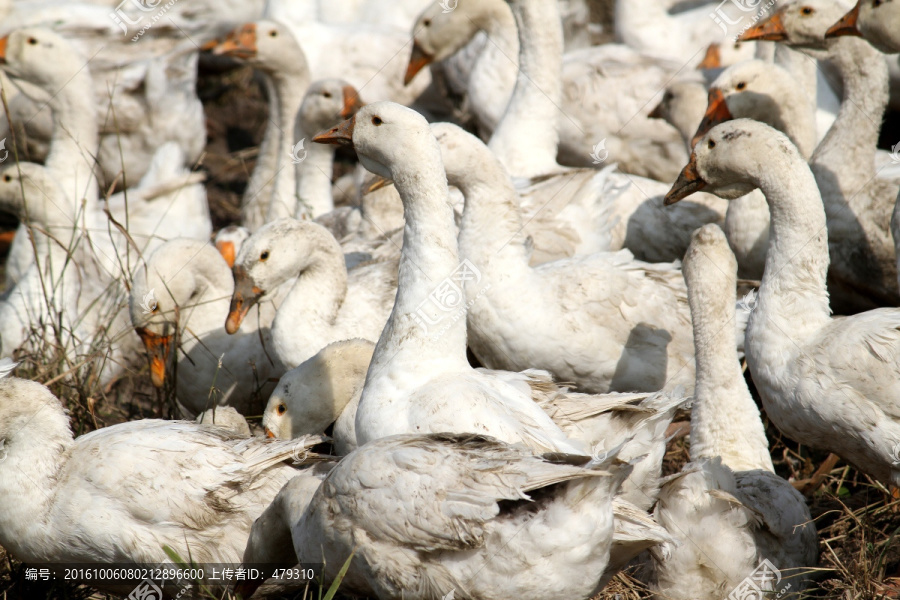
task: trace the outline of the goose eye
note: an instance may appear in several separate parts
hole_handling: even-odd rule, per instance
[[[813,8],[808,6],[805,6],[801,8],[801,14],[805,16],[808,16],[813,14],[814,13],[814,9]]]
[[[276,30],[271,30],[269,34],[273,38],[278,36],[278,31]]]
[[[708,148],[711,149],[712,149],[716,146],[716,142],[713,140],[709,140],[708,143]]]
[[[735,42],[734,47],[734,49],[738,50],[739,49],[742,47],[742,42]]]
[[[423,24],[424,27],[430,27],[431,23],[431,19],[424,19],[422,24]]]
[[[4,174],[3,180],[6,182],[11,182],[12,180],[11,176],[7,174],[5,176]]]
[[[286,406],[283,404],[279,404],[276,409],[278,414],[283,415],[286,411]]]
[[[326,98],[331,98],[332,96],[332,94],[328,91],[324,91],[322,95]]]
[[[739,82],[735,87],[735,89],[740,91],[745,89],[747,84],[746,83],[746,82],[741,81],[743,82]]]
[[[372,119],[372,123],[377,126],[380,126],[383,122],[381,118],[377,116],[374,116]]]
[[[266,261],[269,257],[269,251],[263,251],[260,255],[260,260],[262,261]]]
[[[873,7],[878,7],[882,4],[882,0],[873,0],[873,4],[872,2]]]
[[[30,37],[27,41],[29,45],[34,45],[38,44],[38,40],[36,38],[32,37]]]

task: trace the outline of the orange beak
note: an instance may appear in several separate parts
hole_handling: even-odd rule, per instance
[[[667,206],[675,203],[696,192],[701,190],[707,186],[706,182],[702,180],[697,170],[696,163],[696,154],[692,153],[689,161],[682,171],[670,190],[666,195],[663,203]]]
[[[325,132],[320,133],[313,137],[313,142],[328,144],[344,145],[353,146],[352,136],[355,123],[355,115],[351,118],[344,121],[337,126]]]
[[[265,433],[267,438],[271,438],[273,439],[276,437],[274,433],[269,429],[267,428],[265,428]]]
[[[411,54],[404,79],[404,85],[408,85],[418,72],[433,61],[433,56],[422,49],[417,40],[414,40]]]
[[[230,268],[234,266],[236,255],[234,243],[229,241],[220,241],[216,243],[216,247]]]
[[[257,287],[241,265],[233,267],[234,287],[233,296],[231,301],[230,310],[225,325],[226,333],[231,334],[236,333],[251,307],[258,302],[265,292]]]
[[[228,33],[223,41],[217,41],[215,45],[211,48],[212,52],[217,55],[225,55],[241,59],[249,59],[255,57],[257,53],[257,37],[256,26],[253,22],[242,26]]]
[[[160,388],[164,385],[166,365],[168,359],[169,349],[173,339],[174,335],[162,335],[156,334],[144,328],[136,328],[136,331],[140,337],[146,350],[150,364],[151,381],[155,387]]]
[[[708,108],[691,142],[692,147],[696,145],[700,138],[716,125],[723,122],[733,119],[722,91],[716,88],[712,88],[709,92],[708,101]]]
[[[716,43],[712,43],[707,49],[706,53],[702,61],[698,64],[697,69],[709,69],[720,68],[722,65],[721,58],[720,45]]]
[[[836,23],[828,29],[825,35],[825,39],[843,36],[860,36],[862,35],[858,28],[857,23],[861,5],[864,0],[860,0],[851,11],[846,14]]]
[[[755,25],[747,30],[738,37],[737,41],[750,41],[754,40],[769,41],[785,41],[788,37],[779,12],[769,18]]]
[[[343,99],[343,106],[340,114],[341,118],[346,120],[355,115],[358,110],[363,106],[358,93],[354,87],[350,85],[347,85],[342,87]]]
[[[216,38],[214,38],[204,43],[200,46],[200,50],[206,52],[210,52],[214,50],[223,40]]]
[[[6,58],[8,42],[8,36],[4,36],[6,37],[0,38],[0,62],[4,63],[6,62]]]

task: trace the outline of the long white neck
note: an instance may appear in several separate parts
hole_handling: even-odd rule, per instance
[[[271,204],[267,214],[267,222],[286,217],[294,217],[297,211],[296,165],[292,159],[292,149],[297,140],[293,140],[295,118],[309,85],[308,76],[301,73],[285,73],[277,72],[274,76],[278,110],[277,115],[279,134],[279,145],[277,153],[277,168]]]
[[[563,33],[557,3],[543,0],[512,0],[511,4],[518,28],[519,38],[519,71],[514,92],[505,112],[488,145],[512,176],[531,177],[558,170],[556,159],[559,140],[557,122],[562,95],[561,75],[563,48]]]
[[[691,258],[699,264],[685,265],[684,274],[687,282],[695,342],[696,382],[694,401],[691,411],[691,425],[690,446],[692,459],[722,457],[724,463],[735,471],[759,469],[774,471],[769,452],[768,443],[760,415],[744,380],[736,354],[735,313],[735,294],[736,282],[734,259],[729,270],[721,260],[712,260],[704,255]]]
[[[415,364],[414,371],[426,373],[468,368],[466,357],[466,324],[465,297],[458,297],[464,286],[463,271],[468,266],[460,264],[454,228],[454,214],[450,201],[439,147],[429,132],[430,139],[413,139],[409,154],[416,159],[393,165],[392,174],[395,185],[403,203],[405,220],[403,242],[399,265],[399,285],[392,312],[377,344],[369,372],[369,379],[391,365],[401,369]]]
[[[0,464],[0,498],[4,498],[4,510],[0,512],[0,544],[20,560],[32,562],[53,560],[54,547],[46,541],[54,535],[48,528],[46,520],[50,513],[60,472],[65,468],[68,451],[74,443],[68,420],[57,401],[48,399],[47,406],[39,410],[38,414],[13,436],[5,440],[2,452],[5,459]],[[46,549],[48,556],[41,553],[42,548]]]
[[[252,231],[254,231],[265,224],[268,207],[273,195],[274,181],[278,174],[281,140],[279,95],[273,78],[264,74],[263,78],[268,98],[268,115],[264,135],[259,147],[256,164],[247,185],[242,202],[242,223]]]
[[[297,166],[296,177],[296,184],[298,203],[296,218],[300,218],[305,214],[315,218],[334,210],[331,179],[334,159],[334,145],[309,144],[306,158]],[[308,143],[316,132],[304,132]]]
[[[468,158],[462,161],[450,160],[445,162],[449,184],[458,188],[465,198],[465,202],[458,239],[461,258],[468,259],[491,281],[495,276],[506,277],[530,270],[517,194],[506,172],[489,150],[480,142],[473,139],[471,144],[454,149]]]
[[[325,229],[317,226],[296,231],[284,243],[289,247],[298,248],[297,255],[305,257],[298,266],[298,278],[280,306],[273,323],[273,337],[276,347],[302,348],[305,353],[302,361],[318,352],[331,339],[326,339],[338,315],[348,289],[348,279],[344,258],[338,243]],[[298,331],[295,326],[298,321],[302,322],[302,331]],[[291,353],[297,358],[297,353]]]
[[[190,347],[199,335],[210,332],[219,332],[222,327],[222,315],[227,313],[227,308],[233,289],[233,281],[227,265],[215,251],[209,252],[206,248],[183,254],[185,268],[191,270],[191,278],[194,284],[189,297],[194,299],[183,298],[180,310],[179,321],[182,331],[182,342]]]
[[[817,75],[818,67],[816,59],[809,56],[784,44],[775,44],[774,62],[792,74],[807,96],[809,103],[808,110],[814,115],[817,108]],[[811,155],[812,147],[807,153],[801,148],[807,158]],[[812,134],[814,141],[817,137],[814,128]]]
[[[822,196],[829,216],[838,211],[843,211],[848,203],[852,205],[854,196],[859,196],[861,201],[869,202],[865,194],[857,194],[875,177],[874,162],[880,127],[888,99],[888,71],[883,55],[873,48],[864,40],[852,37],[839,37],[830,44],[829,55],[843,80],[843,96],[840,110],[834,123],[816,150],[810,163],[822,190]]]
[[[98,126],[91,75],[86,68],[76,74],[65,87],[49,101],[54,118],[54,127],[45,166],[51,175],[61,183],[63,192],[75,208],[80,206],[82,199],[86,200],[89,214],[98,211],[99,186],[94,169],[99,146]]]
[[[762,353],[783,351],[793,353],[797,344],[820,329],[830,318],[829,298],[826,289],[826,276],[829,264],[829,256],[825,213],[818,188],[809,168],[799,155],[789,155],[786,160],[766,160],[759,170],[757,182],[767,200],[771,217],[769,243],[764,274],[759,292],[757,306],[751,314],[747,330],[748,361]],[[753,338],[764,336],[771,343],[753,346]]]
[[[518,72],[519,48],[518,30],[515,19],[509,6],[505,1],[495,1],[491,0],[479,5],[479,12],[472,17],[481,30],[486,33],[488,40],[473,66],[468,91],[473,110],[481,123],[491,131],[496,129],[512,96]]]

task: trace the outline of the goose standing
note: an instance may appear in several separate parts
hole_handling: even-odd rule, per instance
[[[264,226],[243,244],[234,268],[234,291],[225,327],[227,332],[233,334],[240,328],[243,319],[254,304],[285,284],[293,286],[280,304],[272,326],[272,338],[275,353],[288,368],[294,368],[331,342],[350,338],[377,339],[390,313],[396,286],[396,262],[376,262],[355,268],[348,275],[340,245],[326,229],[316,223],[291,219],[279,219]]]
[[[242,199],[242,223],[252,231],[259,229],[265,223],[281,217],[293,217],[297,211],[296,166],[292,159],[293,147],[299,140],[293,139],[296,115],[310,82],[310,74],[305,55],[293,34],[287,26],[273,21],[264,20],[244,25],[232,31],[212,49],[214,53],[231,56],[248,62],[263,73],[269,100],[269,116],[255,167]]]
[[[221,329],[222,320],[226,317],[234,283],[228,266],[213,246],[196,240],[176,239],[165,243],[148,258],[146,265],[138,270],[132,282],[130,311],[132,322],[145,347],[150,364],[151,381],[157,388],[164,385],[170,361],[180,367],[169,378],[174,380],[177,399],[189,415],[197,415],[211,406],[234,406],[241,414],[258,415],[273,387],[269,380],[282,376],[285,369],[274,355],[269,328],[275,315],[275,307],[270,299],[261,302],[259,311],[250,316],[243,332],[236,336],[229,336]]]
[[[459,234],[460,254],[476,274],[464,281],[467,304],[468,344],[481,363],[488,368],[515,371],[535,368],[549,371],[557,381],[571,382],[581,391],[591,393],[614,391],[652,391],[692,385],[694,377],[690,316],[683,279],[677,265],[636,262],[629,251],[596,254],[530,267],[515,191],[504,170],[488,148],[476,138],[451,124],[434,124],[431,128],[441,146],[448,183],[460,189],[466,199]]]
[[[767,559],[783,575],[782,590],[790,581],[791,594],[805,589],[807,575],[800,570],[814,567],[817,555],[816,534],[805,499],[790,483],[775,474],[763,425],[732,349],[734,345],[736,262],[722,231],[712,224],[696,231],[683,265],[692,312],[697,356],[697,382],[691,414],[690,450],[692,462],[662,487],[654,516],[680,543],[674,547],[650,549],[654,559],[653,584],[659,599],[719,599],[723,590],[734,589]]]
[[[198,563],[239,563],[252,524],[285,483],[301,472],[287,462],[293,459],[308,462],[305,451],[323,439],[319,436],[286,442],[240,437],[221,428],[189,422],[140,420],[107,427],[74,439],[65,410],[57,398],[41,384],[8,376],[0,381],[0,439],[4,439],[4,460],[0,465],[0,542],[11,555],[24,562],[113,563],[171,564],[163,548],[165,544]]]
[[[876,178],[875,156],[880,125],[888,100],[888,72],[883,56],[862,40],[850,37],[826,40],[825,33],[843,14],[840,5],[826,0],[810,0],[787,5],[743,34],[742,38],[775,40],[799,47],[813,58],[830,58],[844,81],[844,96],[838,118],[811,158],[810,164],[821,192],[828,220],[831,261],[830,284],[839,294],[834,294],[835,308],[841,312],[856,312],[874,307],[900,304],[895,249],[890,230],[890,216],[898,193],[898,183]]]
[[[891,451],[900,444],[900,424],[897,419],[900,396],[900,308],[882,308],[843,318],[831,318],[825,281],[829,263],[826,219],[817,185],[809,166],[787,137],[764,124],[743,118],[718,125],[700,139],[690,160],[667,197],[670,204],[702,188],[729,199],[759,187],[769,203],[771,227],[766,267],[756,305],[747,324],[745,346],[747,362],[769,418],[789,437],[809,446],[830,449],[885,484],[900,485],[900,472]]]

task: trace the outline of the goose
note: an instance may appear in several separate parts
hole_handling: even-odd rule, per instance
[[[775,474],[763,425],[732,349],[737,264],[723,232],[713,224],[696,230],[684,261],[684,273],[692,310],[697,358],[697,383],[691,415],[690,451],[692,461],[662,487],[654,516],[680,543],[674,547],[651,549],[653,573],[651,581],[659,599],[719,599],[723,590],[734,589],[767,559],[783,575],[782,590],[790,582],[791,593],[805,589],[807,576],[801,570],[815,567],[817,552],[816,531],[804,498],[790,483]]]
[[[199,414],[195,420],[198,423],[218,426],[230,431],[236,435],[243,437],[250,437],[251,434],[249,426],[246,420],[237,410],[230,406],[220,406],[211,408]]]
[[[582,392],[651,391],[691,385],[694,379],[690,316],[683,279],[677,264],[651,264],[635,261],[629,251],[593,254],[531,267],[514,189],[502,166],[488,148],[475,137],[452,124],[434,124],[431,129],[440,145],[448,183],[460,189],[466,199],[459,233],[459,253],[474,275],[464,280],[469,347],[484,367],[516,371],[534,368],[549,371],[556,380],[570,382]]]
[[[335,125],[341,121],[350,118],[361,105],[359,94],[353,86],[341,79],[332,78],[317,81],[310,85],[297,113],[294,138],[298,140],[306,140],[317,133]],[[334,148],[325,145],[310,144],[301,151],[297,149],[294,160],[300,160],[296,173],[296,194],[299,204],[293,217],[302,218],[306,215],[315,219],[332,212],[335,208],[332,193],[332,178],[334,159]]]
[[[128,365],[140,346],[138,338],[132,333],[127,314],[127,297],[119,281],[104,265],[120,260],[111,248],[87,242],[79,223],[79,217],[46,167],[24,162],[7,166],[0,175],[0,206],[19,215],[29,234],[35,257],[14,286],[6,290],[0,298],[0,356],[8,356],[18,349],[44,356],[59,353],[73,373],[79,372],[84,376],[93,371],[105,385]]]
[[[362,446],[340,461],[313,494],[299,520],[291,509],[309,497],[312,485],[289,483],[297,492],[279,496],[282,506],[272,506],[282,517],[269,522],[289,522],[296,557],[289,562],[326,561],[325,580],[330,582],[351,554],[357,552],[342,583],[342,589],[381,598],[422,597],[436,600],[449,595],[464,598],[544,598],[558,593],[568,598],[591,598],[602,586],[601,577],[610,561],[614,530],[612,498],[631,466],[611,456],[601,461],[579,456],[536,455],[483,435],[443,434],[390,436]],[[258,521],[249,541],[271,537],[262,534],[264,522]],[[412,489],[418,490],[414,511],[405,507]],[[256,548],[248,544],[244,560],[258,556]],[[378,525],[371,517],[378,513]]]
[[[244,242],[250,237],[251,233],[247,228],[239,225],[230,225],[223,228],[216,233],[213,240],[216,248],[220,253],[230,269],[233,267],[237,255]]]
[[[526,443],[535,450],[583,453],[584,445],[573,443],[533,401],[527,374],[513,375],[503,379],[478,372],[470,367],[466,359],[465,295],[459,284],[474,274],[470,266],[460,261],[452,224],[453,216],[439,146],[424,118],[414,111],[389,102],[378,102],[362,108],[353,118],[313,138],[313,142],[351,145],[356,151],[362,164],[373,173],[393,180],[404,206],[405,221],[396,298],[374,353],[355,419],[358,444],[396,434],[461,431],[490,435],[511,443]]]
[[[18,561],[43,563],[134,563],[171,565],[164,546],[199,563],[239,563],[253,522],[287,481],[304,472],[289,463],[293,460],[301,465],[316,461],[308,450],[322,439],[321,435],[288,442],[239,437],[222,428],[190,422],[141,420],[111,426],[74,438],[64,406],[47,388],[35,382],[6,376],[0,383],[0,439],[4,439],[4,460],[0,465],[0,543]]]
[[[644,57],[623,45],[608,45],[585,49],[563,56],[562,35],[557,3],[517,0],[508,4],[503,0],[464,3],[445,15],[436,4],[425,10],[414,27],[414,47],[406,77],[408,82],[427,63],[448,57],[470,40],[477,31],[485,30],[490,40],[473,70],[469,85],[470,99],[480,123],[493,133],[490,145],[513,176],[525,177],[557,172],[557,151],[561,162],[577,166],[593,166],[592,148],[603,141],[609,160],[618,162],[625,172],[667,181],[673,177],[684,154],[673,129],[649,122],[646,115],[651,107],[646,105],[681,65]],[[517,56],[522,70],[510,59]],[[491,115],[482,114],[493,107]]]
[[[845,15],[829,32],[832,36],[851,35],[863,37],[873,46],[880,51],[886,54],[900,53],[900,8],[896,2],[876,0],[870,3],[865,0],[859,0],[852,10]]]
[[[803,444],[831,450],[886,484],[899,485],[900,472],[890,451],[900,443],[900,426],[896,420],[898,358],[900,354],[900,308],[882,308],[842,318],[831,318],[825,282],[829,261],[825,210],[811,169],[788,137],[760,122],[739,118],[716,126],[700,139],[689,162],[666,198],[670,204],[701,188],[729,199],[758,186],[766,197],[772,219],[767,262],[755,309],[751,312],[746,331],[745,348],[747,363],[769,419],[785,434]]]
[[[262,20],[243,25],[233,30],[212,48],[213,54],[230,56],[247,62],[263,73],[269,101],[269,117],[259,152],[257,162],[242,199],[242,224],[254,232],[267,222],[282,217],[293,217],[297,211],[296,166],[292,159],[293,146],[300,140],[293,140],[295,119],[311,79],[306,57],[297,40],[287,26],[274,21]]]
[[[142,192],[114,196],[105,203],[100,203],[95,163],[99,143],[96,108],[92,100],[92,80],[89,67],[71,43],[60,35],[43,28],[25,28],[13,32],[0,43],[0,58],[4,69],[11,77],[28,81],[48,96],[54,122],[53,135],[45,166],[79,217],[79,227],[91,233],[92,243],[107,247],[104,254],[115,255],[109,233],[110,223],[104,209],[110,211],[117,222],[128,228],[132,238],[146,238],[141,245],[147,251],[147,244],[178,236],[208,239],[211,231],[202,176],[186,172],[183,167],[184,154],[174,141],[157,147],[152,163],[145,165],[146,173],[138,186]],[[30,256],[27,250],[16,250],[17,244],[28,245],[25,236],[17,236],[12,253],[20,252],[26,265]],[[106,268],[113,269],[119,266],[113,261]]]
[[[281,376],[286,370],[274,354],[270,328],[275,315],[275,306],[269,298],[261,302],[259,310],[249,317],[244,331],[233,337],[221,330],[222,319],[226,316],[234,283],[227,265],[213,246],[196,240],[174,239],[160,246],[137,271],[132,282],[130,309],[131,320],[144,345],[150,365],[151,382],[157,387],[164,386],[168,372],[175,387],[177,399],[186,412],[193,416],[213,406],[232,406],[243,414],[259,414],[274,386],[270,380]],[[170,372],[170,361],[178,368]]]
[[[283,375],[269,398],[263,414],[262,424],[267,436],[282,439],[291,439],[305,436],[306,432],[318,434],[326,431],[330,425],[334,425],[332,436],[337,456],[344,456],[357,448],[355,425],[356,410],[374,350],[374,343],[366,340],[355,338],[331,343],[320,350],[317,354]]]
[[[830,281],[835,311],[856,312],[880,306],[900,304],[897,279],[896,256],[889,226],[889,219],[898,190],[897,183],[877,178],[875,168],[876,147],[880,123],[888,101],[888,76],[883,56],[862,40],[850,37],[824,40],[825,31],[844,14],[839,5],[823,0],[812,1],[784,6],[769,19],[744,32],[743,37],[754,39],[775,39],[800,48],[812,57],[830,59],[844,80],[844,97],[838,118],[811,158],[810,163],[821,191],[827,214],[832,255]]]
[[[348,275],[340,245],[326,229],[317,223],[286,218],[267,223],[243,244],[234,268],[234,290],[225,327],[229,334],[237,332],[250,307],[285,284],[292,286],[280,305],[271,327],[274,352],[287,368],[294,368],[333,341],[357,337],[372,340],[377,339],[390,313],[396,286],[396,262],[375,262],[355,268]]]

